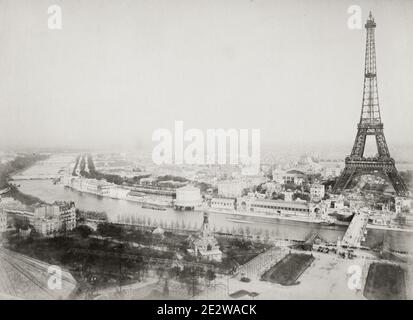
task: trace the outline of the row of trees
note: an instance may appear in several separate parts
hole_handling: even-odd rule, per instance
[[[201,290],[202,280],[204,281],[204,285],[209,287],[216,278],[216,274],[214,270],[208,268],[206,269],[199,266],[185,266],[182,268],[175,266],[167,270],[163,269],[159,269],[157,273],[160,278],[174,279],[178,281],[186,286],[188,295],[193,296],[197,295]],[[168,282],[165,282],[164,293],[169,292],[167,285]],[[165,276],[165,272],[168,274]]]
[[[73,176],[77,176],[77,173],[76,172],[79,165],[81,155],[80,157],[79,155],[76,159],[75,165],[72,173]]]
[[[197,222],[187,222],[183,220],[169,220],[169,221],[161,219],[160,220],[154,219],[150,217],[138,217],[131,215],[124,217],[119,215],[117,218],[117,223],[123,224],[136,225],[151,227],[157,227],[159,226],[166,229],[179,230],[195,231],[200,229],[200,224]],[[211,228],[213,232],[232,234],[251,234],[251,231],[248,225],[245,229],[242,227],[235,228],[223,227],[222,226],[218,228],[213,224]]]
[[[76,215],[78,220],[83,221],[86,219],[97,220],[107,221],[108,219],[107,213],[106,212],[90,211],[86,211],[78,209],[76,209]]]
[[[124,177],[114,174],[109,174],[98,172],[95,167],[93,159],[91,155],[84,156],[78,156],[73,173],[74,176],[77,168],[79,166],[80,175],[87,178],[91,178],[99,180],[105,179],[107,181],[119,185],[125,184],[130,185],[139,184],[141,179],[150,177],[152,174],[145,174],[137,175],[131,178]],[[186,178],[178,176],[170,175],[164,175],[156,178],[155,184],[162,182],[173,181],[184,183],[191,181]],[[207,189],[212,187],[211,185],[206,183],[201,182],[196,184],[201,190],[201,192],[205,192]],[[169,186],[172,187],[176,187],[172,182]],[[86,163],[87,161],[88,171],[86,171]]]
[[[200,229],[200,224],[196,222],[186,222],[183,220],[172,220],[168,221],[163,219],[157,220],[150,217],[139,217],[133,216],[121,217],[120,214],[117,218],[117,223],[151,227],[153,228],[159,226],[165,229],[174,230],[195,231]],[[223,227],[224,226],[217,227],[213,224],[211,227],[212,232],[216,233],[219,235],[234,235],[250,237],[255,237],[261,240],[267,240],[271,237],[280,237],[284,236],[277,231],[273,229],[271,231],[268,229],[264,229],[257,227],[252,228],[249,226],[239,226],[230,228],[229,226]]]
[[[103,180],[103,179],[110,183],[115,183],[113,184],[121,185],[125,182],[125,178],[115,174],[107,174],[99,172],[96,170],[93,159],[91,155],[82,155],[84,156],[79,156],[79,157],[76,162],[74,173],[74,176],[78,163],[79,165],[79,171],[80,175],[86,178],[96,179],[99,180]],[[88,171],[86,171],[86,161],[87,163]]]

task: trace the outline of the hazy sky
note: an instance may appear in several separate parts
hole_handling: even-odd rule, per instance
[[[219,0],[210,1],[192,0],[79,1],[69,0],[0,0],[0,146],[72,147],[136,146],[138,142],[150,145],[152,132],[158,128],[173,128],[174,120],[184,120],[184,128],[261,128],[262,142],[269,145],[283,142],[316,144],[353,143],[361,107],[364,61],[365,29],[351,30],[347,27],[348,7],[357,4],[363,9],[363,26],[369,10],[373,11],[377,23],[376,34],[377,64],[380,104],[388,145],[412,142],[413,98],[413,1],[329,1]],[[63,25],[62,30],[49,30],[47,26],[47,7],[56,3],[62,7]]]

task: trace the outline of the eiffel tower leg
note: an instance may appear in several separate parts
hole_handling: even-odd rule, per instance
[[[338,179],[335,184],[333,189],[335,192],[345,190],[351,181],[355,172],[354,169],[347,167],[346,166]]]
[[[377,148],[379,156],[384,157],[390,157],[390,155],[385,138],[383,131],[383,129],[377,129],[375,133]]]
[[[392,166],[394,167],[384,169],[384,174],[392,185],[395,191],[398,195],[407,195],[408,191],[407,187],[404,182],[397,170],[395,166]]]
[[[357,132],[351,155],[352,154],[353,156],[357,156],[362,157],[363,156],[366,142],[367,130],[364,128],[359,128]]]

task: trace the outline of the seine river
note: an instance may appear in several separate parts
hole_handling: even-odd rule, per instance
[[[59,184],[53,184],[51,180],[22,180],[17,182],[22,192],[35,196],[47,202],[58,200],[74,201],[79,209],[94,211],[105,211],[111,221],[116,221],[119,217],[128,219],[131,217],[151,220],[152,224],[161,224],[171,226],[184,226],[192,229],[201,227],[202,221],[202,212],[195,211],[176,211],[169,208],[165,211],[146,209],[142,208],[138,203],[122,200],[99,197],[95,195],[80,192],[66,188]],[[315,231],[323,238],[328,241],[336,241],[344,235],[346,226],[322,226],[315,224],[277,220],[270,223],[262,223],[251,220],[242,222],[232,221],[236,216],[218,213],[210,213],[210,225],[217,231],[229,232],[243,228],[245,232],[247,228],[251,234],[259,234],[264,235],[267,231],[272,236],[282,239],[305,240]],[[399,251],[408,251],[413,249],[413,233],[378,230],[369,230],[364,245],[375,246],[385,241],[386,246]],[[25,175],[46,174],[54,174],[63,168],[67,169],[69,164],[73,162],[75,156],[62,156],[58,155],[51,158],[30,168],[21,174]]]

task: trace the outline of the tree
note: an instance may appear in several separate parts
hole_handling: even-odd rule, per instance
[[[209,269],[206,271],[205,278],[208,282],[208,286],[210,286],[210,283],[215,280],[216,276],[215,272],[213,270]]]
[[[114,225],[110,223],[102,223],[98,225],[97,230],[98,233],[104,236],[117,237],[119,237],[120,236],[122,231],[121,227]]]
[[[165,273],[165,269],[161,266],[162,267],[158,267],[156,270],[156,273],[159,279],[159,281],[162,279]]]
[[[186,229],[186,226],[184,220],[181,220],[181,229],[184,230]]]
[[[192,294],[192,296],[195,296],[197,291],[198,291],[199,279],[199,269],[200,268],[191,266],[192,267],[184,267],[184,269],[181,274],[182,275],[187,286],[188,294]]]
[[[166,298],[167,297],[169,296],[169,292],[168,279],[165,279],[165,281],[163,290],[163,294]]]
[[[281,193],[279,194],[278,195],[275,191],[272,195],[272,199],[277,200],[285,200],[285,195]]]
[[[85,172],[85,167],[86,165],[85,160],[85,156],[83,156],[81,157],[80,166],[80,172],[82,176]]]
[[[168,274],[170,278],[177,278],[180,274],[181,271],[179,267],[178,266],[174,266],[174,267],[168,269]]]
[[[268,229],[266,229],[265,232],[265,241],[268,242],[270,238],[270,234]]]
[[[79,225],[75,230],[82,238],[86,238],[93,233],[91,232],[93,232],[91,228],[86,225]]]

